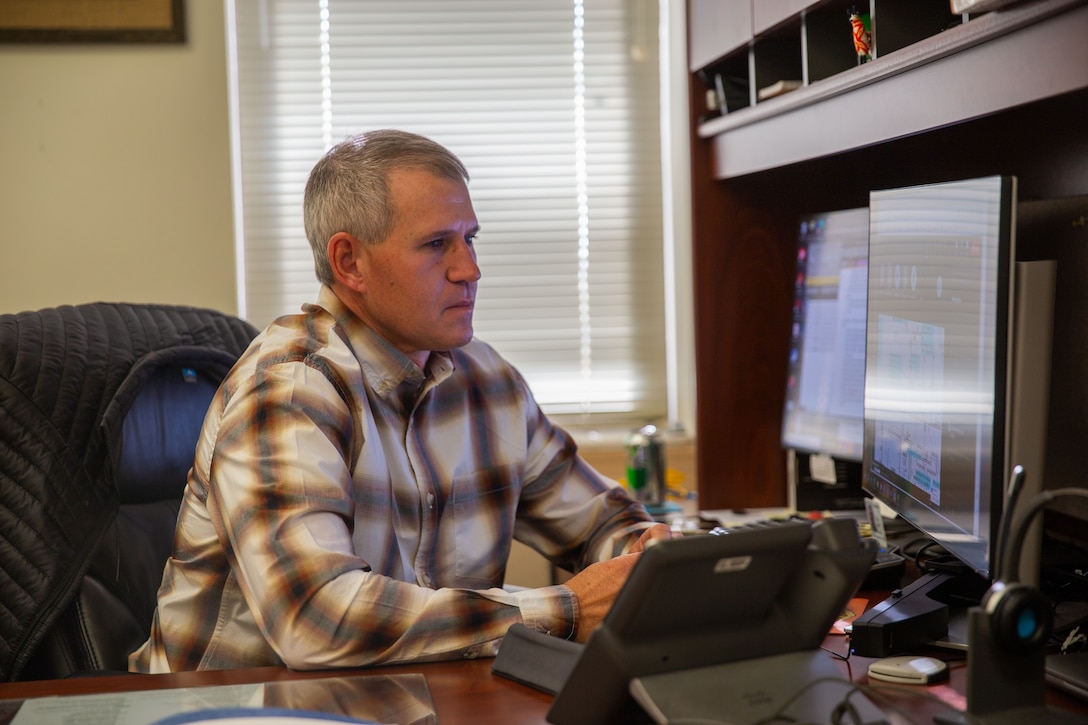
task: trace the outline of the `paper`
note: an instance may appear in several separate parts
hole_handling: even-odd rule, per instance
[[[809,456],[810,475],[813,480],[822,484],[833,485],[837,483],[837,477],[834,460],[831,456],[819,454],[813,454]]]
[[[56,696],[26,700],[12,721],[12,725],[39,725],[44,722],[63,725],[147,725],[171,714],[214,708],[250,706],[262,706],[264,684],[246,685],[228,686],[71,696]]]
[[[859,616],[865,612],[868,602],[867,598],[852,598],[849,602],[837,621],[833,623],[829,633],[833,635],[844,635],[847,627]]]
[[[877,543],[882,551],[887,548],[887,538],[884,526],[882,513],[879,504],[875,499],[867,498],[865,502],[867,518],[871,528],[871,536]]]
[[[276,713],[285,710],[318,711],[381,723],[396,723],[406,725],[436,725],[438,719],[423,674],[405,674],[393,676],[373,675],[309,679],[240,685],[224,685],[188,688],[34,698],[25,700],[10,725],[151,725],[168,717],[184,713],[235,708],[276,708]]]

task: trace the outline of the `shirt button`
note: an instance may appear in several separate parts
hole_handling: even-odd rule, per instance
[[[427,493],[427,508],[433,510],[435,498],[433,493]]]

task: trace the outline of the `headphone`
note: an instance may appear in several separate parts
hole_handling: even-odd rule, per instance
[[[1088,489],[1065,488],[1042,492],[1029,501],[1010,539],[1010,534],[1016,506],[1022,488],[1025,475],[1022,466],[1015,466],[1010,479],[1007,506],[1003,513],[996,556],[995,581],[981,601],[981,606],[989,616],[990,631],[996,643],[1007,651],[1017,654],[1024,654],[1044,647],[1052,631],[1054,613],[1050,603],[1034,586],[1018,582],[1021,549],[1032,521],[1054,499],[1067,496],[1088,497]],[[1007,583],[1001,575],[1009,577]]]

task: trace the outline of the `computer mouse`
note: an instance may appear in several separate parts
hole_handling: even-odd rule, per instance
[[[934,657],[914,656],[907,656],[888,657],[872,663],[867,670],[870,678],[883,681],[907,684],[928,684],[945,679],[948,675],[948,665],[943,661]]]

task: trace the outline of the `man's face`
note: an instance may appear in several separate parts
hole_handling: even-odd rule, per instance
[[[432,350],[448,350],[466,344],[473,336],[472,320],[477,283],[481,276],[473,243],[479,227],[466,184],[462,181],[450,181],[420,170],[402,168],[389,176],[391,200],[395,211],[395,220],[391,234],[379,244],[362,244],[360,252],[366,283],[358,298],[358,311],[365,323],[422,367]]]

